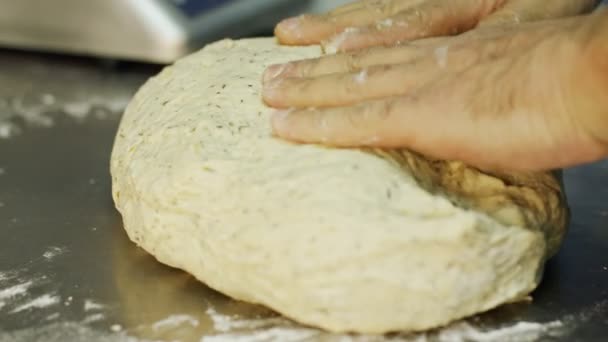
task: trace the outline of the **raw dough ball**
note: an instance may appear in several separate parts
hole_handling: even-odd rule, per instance
[[[556,251],[566,228],[566,212],[558,181],[550,174],[495,175],[481,172],[457,162],[432,161],[406,151],[345,150],[290,143],[271,137],[269,110],[260,101],[260,76],[266,65],[321,55],[318,47],[278,47],[271,38],[218,42],[170,66],[143,86],[128,107],[119,130],[112,155],[113,195],[130,238],[165,264],[185,270],[213,288],[235,298],[267,306],[299,322],[330,330],[372,333],[433,328],[525,296],[537,286],[545,259]]]

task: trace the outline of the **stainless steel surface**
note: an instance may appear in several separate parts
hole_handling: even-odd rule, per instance
[[[272,340],[285,341],[308,336],[308,340],[331,340],[328,335],[289,334],[290,324],[272,318],[273,314],[260,307],[234,301],[208,288],[183,272],[165,267],[128,241],[111,199],[108,160],[121,109],[126,100],[145,79],[158,71],[156,67],[128,64],[109,65],[90,60],[4,51],[0,51],[0,138],[0,178],[0,341],[106,341],[127,340],[127,336],[140,339],[198,341],[205,335],[233,336],[243,334],[256,341]],[[569,234],[559,255],[549,262],[543,282],[534,295],[534,302],[513,304],[469,320],[471,326],[481,329],[494,329],[519,322],[549,322],[559,320],[565,331],[542,330],[539,340],[574,341],[604,341],[608,339],[608,161],[570,170],[564,173],[573,215]],[[277,324],[283,328],[272,330]]]
[[[37,50],[44,50],[167,63],[200,47],[203,43],[227,37],[235,37],[271,29],[276,22],[285,16],[309,9],[312,3],[308,0],[301,1],[285,0],[93,0],[86,1],[77,0],[0,0],[0,46],[6,46]],[[220,6],[210,8],[199,13],[200,3],[206,4],[221,3]]]

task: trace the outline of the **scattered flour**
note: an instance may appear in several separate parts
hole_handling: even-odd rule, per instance
[[[1,272],[0,270],[0,284],[7,280],[11,279],[14,277],[8,272]]]
[[[437,63],[440,68],[444,68],[447,66],[448,58],[448,50],[449,50],[448,46],[443,46],[436,48],[434,51],[435,58]]]
[[[529,322],[520,322],[495,329],[485,329],[466,322],[458,322],[439,330],[417,334],[399,334],[386,336],[337,334],[328,334],[313,328],[302,326],[281,317],[247,319],[236,316],[223,314],[210,307],[206,310],[216,334],[198,337],[200,342],[295,342],[299,341],[356,342],[530,342],[545,338],[557,338],[566,336],[577,325],[598,317],[604,317],[608,310],[608,300],[587,308],[576,314],[567,316],[563,319],[545,323]],[[30,339],[24,338],[10,339],[18,335],[4,334],[0,333],[0,342],[9,341],[56,341],[79,340],[106,341],[96,337],[103,337],[111,341],[122,341],[139,342],[148,341],[131,335],[132,331],[118,324],[111,325],[108,332],[92,330],[88,325],[105,319],[103,314],[98,313],[88,316],[79,323],[64,323],[19,331],[20,336],[38,336]],[[199,327],[199,319],[189,315],[175,314],[150,325],[153,330],[164,333],[166,329],[179,328],[185,324],[195,327]],[[46,335],[50,332],[67,338],[48,340]],[[52,314],[46,317],[47,322],[59,318],[59,314]],[[73,330],[79,333],[68,339],[65,334]],[[96,339],[84,339],[94,332]],[[72,330],[61,328],[65,325],[70,325]],[[46,331],[45,335],[38,335],[42,331]],[[46,299],[46,303],[53,302]]]
[[[492,342],[496,341],[507,342],[519,342],[536,341],[547,334],[552,335],[561,335],[560,330],[564,328],[562,321],[554,321],[547,323],[521,322],[508,326],[497,329],[484,331],[474,327],[467,323],[458,323],[440,331],[436,339],[441,342],[464,342],[468,341],[483,342]]]
[[[49,315],[45,318],[46,321],[50,321],[55,320],[60,317],[60,313],[56,312],[54,313],[53,313]]]
[[[105,319],[105,315],[101,313],[97,313],[85,317],[82,321],[82,323],[87,324],[89,324],[100,321]]]
[[[5,174],[5,172],[6,172],[4,168],[0,168],[0,176]]]
[[[153,324],[152,327],[155,330],[160,330],[170,328],[175,328],[183,324],[188,324],[194,327],[199,326],[199,321],[195,318],[191,316],[187,315],[172,315],[164,319]]]
[[[49,106],[50,106],[56,103],[56,99],[54,95],[50,94],[43,94],[41,97],[41,101],[44,105]]]
[[[387,19],[380,20],[376,22],[376,28],[377,30],[381,30],[385,29],[390,28],[393,26],[393,20],[389,18],[385,18]]]
[[[11,311],[11,313],[18,313],[25,310],[46,308],[58,304],[60,301],[60,297],[49,294],[45,294],[38,297],[24,304],[19,306]]]
[[[55,96],[49,93],[33,98],[30,96],[18,96],[11,99],[0,104],[0,139],[7,139],[22,133],[23,127],[19,122],[28,125],[42,127],[50,127],[54,126],[56,118],[53,114],[62,113],[78,121],[82,121],[90,116],[94,116],[98,119],[105,119],[110,115],[122,113],[130,100],[130,96],[114,97],[91,96],[78,100],[62,100]]]
[[[393,336],[368,336],[341,334],[329,335],[315,329],[297,325],[286,319],[278,317],[263,319],[243,319],[221,314],[212,308],[208,308],[207,313],[213,322],[216,335],[202,337],[200,342],[283,341],[314,341],[318,340],[342,342],[379,342],[383,341],[406,342],[491,342],[495,341],[508,342],[530,342],[535,341],[544,336],[560,336],[565,332],[564,325],[561,321],[554,321],[546,323],[521,322],[496,329],[486,330],[476,327],[466,322],[458,322],[439,330],[417,334],[400,334]]]
[[[43,254],[43,258],[49,261],[60,255],[65,253],[65,249],[58,247],[54,246],[50,246]]]
[[[140,342],[137,338],[131,337],[123,332],[118,333],[95,330],[85,325],[74,323],[56,322],[37,328],[28,328],[12,332],[0,333],[0,342],[69,342],[73,341],[102,342]]]
[[[89,299],[85,299],[84,304],[84,311],[86,312],[90,311],[99,310],[103,309],[105,306],[94,301]]]
[[[201,338],[200,342],[257,342],[280,341],[288,342],[297,341],[314,341],[314,337],[319,335],[312,330],[280,328],[275,327],[250,334],[228,334],[212,336],[208,336]],[[349,340],[342,340],[341,338],[340,342],[346,342]]]
[[[17,135],[21,133],[21,129],[15,124],[11,122],[4,122],[0,121],[0,139],[6,139],[10,138],[15,135]]]
[[[28,281],[6,288],[0,290],[0,303],[3,307],[7,304],[7,300],[13,299],[18,296],[26,294],[29,288],[33,285],[33,281]]]
[[[363,84],[367,81],[368,77],[368,73],[367,69],[362,69],[361,71],[354,76],[354,81],[358,84]]]
[[[347,28],[341,33],[336,36],[328,42],[324,44],[324,50],[326,54],[336,54],[339,50],[341,46],[350,36],[358,34],[361,32],[361,28],[352,27]]]

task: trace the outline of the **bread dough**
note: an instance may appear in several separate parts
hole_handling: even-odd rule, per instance
[[[167,68],[146,83],[129,104],[117,134],[112,157],[113,196],[130,238],[165,264],[185,270],[209,286],[232,297],[249,302],[263,304],[299,322],[333,331],[376,333],[423,330],[439,326],[525,296],[538,285],[544,261],[557,250],[565,230],[567,214],[559,183],[551,174],[487,174],[457,162],[434,161],[407,151],[335,149],[311,145],[296,145],[270,136],[269,111],[260,100],[260,76],[267,65],[321,55],[320,47],[280,47],[270,38],[259,39],[217,42]]]

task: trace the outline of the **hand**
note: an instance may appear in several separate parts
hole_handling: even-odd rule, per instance
[[[280,108],[292,108],[275,113],[272,119],[273,129],[278,136],[295,141],[345,147],[408,148],[440,159],[457,159],[482,168],[491,169],[541,170],[568,166],[599,159],[608,154],[608,46],[604,42],[608,32],[608,9],[589,16],[513,26],[508,29],[486,29],[451,38],[436,38],[390,48],[378,48],[273,66],[265,74],[263,97],[269,105]]]
[[[287,19],[278,24],[274,32],[280,43],[291,45],[323,44],[327,52],[347,51],[380,45],[387,46],[406,41],[427,37],[448,35],[461,33],[476,27],[487,27],[510,23],[528,22],[543,19],[550,19],[577,15],[591,11],[600,0],[555,0],[548,2],[544,0],[360,0],[337,8],[330,12],[319,16],[307,15]]]

